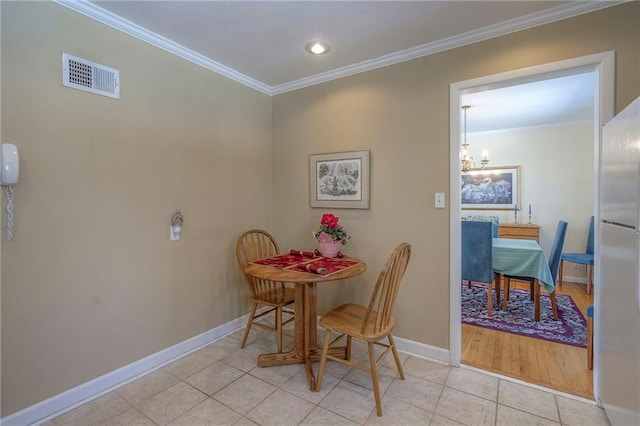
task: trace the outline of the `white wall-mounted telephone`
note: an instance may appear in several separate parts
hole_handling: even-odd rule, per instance
[[[0,185],[13,185],[18,182],[19,174],[19,158],[17,148],[14,144],[1,144],[0,157]]]
[[[7,223],[6,236],[9,241],[13,238],[13,185],[18,184],[19,174],[19,159],[17,147],[13,144],[0,144],[0,185],[4,186],[7,199]]]

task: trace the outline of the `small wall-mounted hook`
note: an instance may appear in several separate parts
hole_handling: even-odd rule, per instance
[[[171,220],[171,224],[173,225],[177,225],[182,226],[183,222],[184,222],[184,218],[180,210],[176,210],[176,212],[172,215]]]

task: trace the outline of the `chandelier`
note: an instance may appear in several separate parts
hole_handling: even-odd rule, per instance
[[[462,108],[464,112],[464,139],[462,144],[461,161],[461,169],[463,173],[476,170],[480,170],[486,167],[489,162],[488,155],[487,151],[484,151],[482,158],[480,162],[481,166],[477,168],[473,157],[468,154],[467,129],[467,111],[470,107],[470,105],[463,105]]]

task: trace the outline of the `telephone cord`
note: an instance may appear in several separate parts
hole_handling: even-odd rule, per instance
[[[9,186],[5,187],[7,202],[6,209],[7,213],[7,217],[6,236],[7,240],[12,240],[13,238],[13,188],[10,184]]]

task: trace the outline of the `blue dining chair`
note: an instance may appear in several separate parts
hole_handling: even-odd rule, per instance
[[[494,283],[495,284],[497,295],[495,295],[499,304],[499,284],[496,280],[496,275],[493,270],[492,250],[493,248],[493,229],[494,225],[490,222],[466,221],[461,221],[461,280],[466,281],[487,284],[487,313],[490,318],[492,316],[493,298],[492,292]]]
[[[557,282],[559,265],[562,251],[566,237],[567,227],[568,226],[567,222],[560,220],[557,226],[556,233],[549,257],[549,266],[553,280],[554,286]],[[510,288],[510,280],[515,279],[529,282],[530,286],[530,299],[534,300],[534,287],[536,279],[532,277],[513,276],[505,275],[505,281],[504,304],[505,308],[508,301]],[[554,321],[558,319],[558,314],[556,300],[556,293],[555,289],[550,294]]]
[[[490,222],[493,224],[492,228],[492,232],[494,239],[499,237],[499,216],[479,215],[470,215],[462,218],[460,220],[467,221]]]
[[[562,253],[560,260],[559,275],[559,286],[562,287],[564,262],[586,265],[587,285],[587,294],[590,296],[593,282],[594,249],[594,216],[591,216],[585,253]]]
[[[460,219],[463,221],[486,222],[492,223],[492,238],[499,238],[499,216],[477,215],[469,215]],[[468,281],[468,287],[471,288],[471,281]]]

